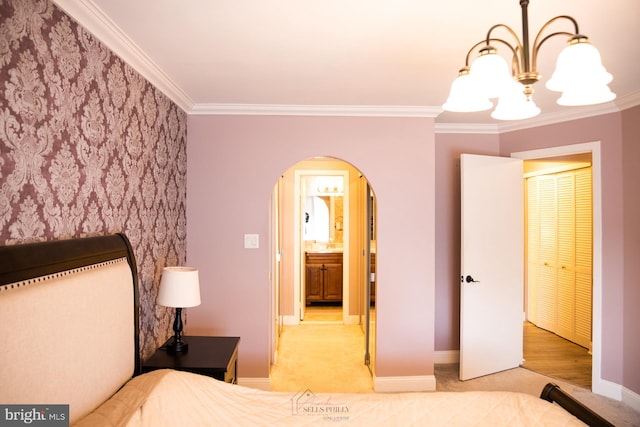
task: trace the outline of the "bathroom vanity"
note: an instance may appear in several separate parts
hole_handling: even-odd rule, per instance
[[[343,285],[343,253],[336,251],[305,252],[305,286],[306,304],[317,303],[338,303],[342,301]]]

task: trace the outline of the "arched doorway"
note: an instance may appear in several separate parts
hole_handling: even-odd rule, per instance
[[[339,318],[344,325],[359,325],[365,337],[364,348],[359,349],[365,353],[362,363],[368,365],[372,373],[375,350],[373,335],[375,320],[375,300],[370,296],[375,294],[375,277],[371,274],[375,269],[375,254],[375,225],[375,199],[366,178],[353,166],[339,159],[321,157],[298,162],[282,174],[275,185],[272,200],[273,211],[271,223],[272,234],[273,303],[274,323],[272,341],[272,364],[278,364],[279,338],[284,328],[299,325],[304,322],[306,308],[327,305],[341,308],[342,314]],[[336,282],[338,274],[339,270],[340,287],[339,298],[336,291],[336,284],[326,284],[327,280]],[[331,288],[323,294],[317,287],[327,286]]]

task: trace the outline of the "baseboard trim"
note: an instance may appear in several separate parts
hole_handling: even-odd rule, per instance
[[[622,392],[623,387],[616,383],[600,378],[598,379],[592,380],[592,392],[618,401],[622,401]]]
[[[286,315],[281,317],[284,325],[298,325],[299,323],[299,319],[294,315]]]
[[[355,325],[360,323],[360,316],[356,315],[349,315],[346,320],[346,323],[344,324]]]
[[[623,386],[622,391],[622,402],[628,405],[636,411],[640,412],[640,394],[634,392]]]
[[[357,315],[349,315],[346,320],[346,323],[342,320],[332,321],[304,321],[304,323],[311,324],[321,324],[328,323],[341,324],[345,324],[352,325],[360,323],[360,317]],[[294,325],[298,325],[302,323],[296,316],[292,315],[287,315],[282,317],[283,324],[289,326]]]
[[[374,377],[374,392],[408,392],[431,391],[436,391],[436,380],[434,375],[426,375],[424,376],[405,376],[383,377]]]
[[[459,363],[459,350],[446,350],[444,351],[435,351],[434,364],[450,364]]]
[[[262,390],[266,391],[270,391],[271,387],[269,378],[255,377],[257,378],[245,377],[238,377],[238,385],[250,388]]]

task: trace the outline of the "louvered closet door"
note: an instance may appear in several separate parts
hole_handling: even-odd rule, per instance
[[[539,238],[539,253],[537,281],[537,325],[548,330],[555,331],[557,320],[557,266],[557,204],[556,181],[555,177],[542,176],[537,178],[538,196],[538,209],[540,233]]]
[[[591,169],[577,171],[575,175],[575,216],[576,252],[575,256],[576,294],[575,335],[575,342],[590,349],[592,329],[592,250],[593,246],[592,237],[593,233],[592,216],[592,174]]]
[[[558,237],[557,266],[557,323],[555,333],[571,341],[575,340],[575,306],[576,302],[575,275],[575,202],[574,198],[575,188],[573,174],[566,174],[557,176],[557,233]]]
[[[528,266],[528,319],[538,326],[553,332],[586,348],[590,348],[592,320],[592,193],[591,168],[566,173],[534,177],[527,180]]]

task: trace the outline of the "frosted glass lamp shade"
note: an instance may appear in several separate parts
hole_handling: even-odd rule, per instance
[[[598,104],[615,100],[616,96],[606,84],[599,87],[592,87],[587,90],[580,88],[576,88],[564,91],[561,97],[557,101],[558,105],[569,106],[582,106]]]
[[[541,110],[536,105],[531,96],[527,97],[523,91],[524,86],[513,79],[508,88],[499,99],[496,109],[492,112],[491,116],[498,120],[517,120],[526,119],[537,116]]]
[[[468,71],[462,71],[452,84],[449,96],[443,107],[444,111],[461,112],[472,112],[483,111],[491,108],[493,104],[487,97],[482,95],[479,90],[479,84],[478,86]]]
[[[616,95],[607,86],[612,80],[612,75],[606,71],[602,64],[600,55],[597,49],[584,38],[571,40],[558,57],[555,70],[551,78],[547,81],[546,86],[549,90],[564,92],[558,101],[559,105],[572,106],[597,104],[614,100]]]
[[[491,48],[486,48],[481,51],[481,55],[472,63],[470,72],[479,88],[481,88],[483,95],[489,98],[495,98],[499,97],[512,80],[512,76],[507,63],[505,59],[496,53],[495,49]]]
[[[167,307],[182,308],[198,306],[201,302],[200,295],[198,270],[190,267],[165,267],[163,270],[159,290],[157,303]]]

